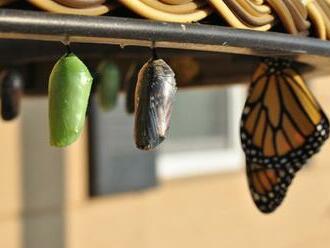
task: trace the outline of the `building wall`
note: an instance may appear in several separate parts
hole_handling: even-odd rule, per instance
[[[146,191],[91,199],[87,197],[87,168],[86,133],[78,142],[66,149],[48,149],[46,124],[43,129],[34,127],[33,123],[47,123],[47,109],[43,99],[32,99],[24,101],[23,114],[18,121],[8,123],[0,122],[0,151],[2,163],[0,167],[0,247],[13,248],[88,248],[92,247],[103,248],[116,247],[120,248],[205,247],[234,247],[275,248],[310,247],[322,248],[330,246],[330,143],[326,144],[321,151],[296,177],[283,204],[274,214],[264,215],[258,212],[250,198],[243,169],[232,173],[222,173],[162,182],[159,187]],[[326,111],[330,114],[330,93],[326,90],[328,77],[315,80],[312,85],[315,94]],[[37,111],[32,118],[28,111]],[[23,151],[22,146],[30,148]]]

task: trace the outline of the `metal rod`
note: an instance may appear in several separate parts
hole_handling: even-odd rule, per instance
[[[174,48],[207,51],[223,52],[264,56],[270,55],[275,56],[283,56],[312,55],[319,57],[330,57],[330,42],[322,41],[314,38],[296,37],[292,35],[270,32],[263,32],[244,30],[240,30],[232,28],[211,25],[195,24],[185,24],[169,23],[127,18],[123,18],[104,16],[95,17],[53,14],[44,12],[2,9],[0,11],[0,38],[52,41],[93,43],[117,44],[123,46],[131,45],[138,46],[146,46],[151,47],[154,41],[156,47]]]

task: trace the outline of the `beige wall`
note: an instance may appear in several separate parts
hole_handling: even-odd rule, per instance
[[[19,221],[21,205],[21,170],[20,166],[21,162],[19,139],[20,134],[19,129],[19,122],[13,122],[9,124],[0,121],[0,149],[1,153],[0,178],[0,231],[0,247],[21,247],[21,222]]]
[[[289,248],[330,247],[330,143],[323,147],[322,151],[303,171],[299,172],[289,191],[287,198],[275,214],[266,216],[258,212],[250,199],[243,170],[233,173],[212,175],[164,182],[157,188],[144,192],[123,194],[111,197],[92,199],[87,198],[87,170],[85,146],[86,135],[68,149],[63,150],[47,148],[47,111],[44,98],[25,101],[23,115],[18,121],[8,124],[0,122],[0,151],[2,163],[0,167],[0,247],[13,248],[63,248],[105,248],[114,247],[118,248],[207,247],[220,247]],[[314,91],[326,111],[330,114],[330,92],[327,92],[327,79],[318,79],[313,84]],[[37,108],[40,112],[35,119],[27,113],[37,106],[45,106]],[[36,122],[44,123],[44,128],[37,128],[34,133],[28,132]],[[25,146],[29,147],[28,152],[21,149],[23,138]]]

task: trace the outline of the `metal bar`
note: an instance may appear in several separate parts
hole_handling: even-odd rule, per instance
[[[330,57],[330,42],[318,40],[313,38],[297,37],[281,33],[241,30],[225,27],[211,25],[195,24],[185,24],[169,23],[127,18],[123,18],[104,16],[95,17],[53,14],[44,12],[0,9],[0,38],[36,40],[69,42],[117,44],[123,46],[131,45],[138,46],[151,46],[154,40],[156,47],[174,48],[207,51],[223,52],[263,56],[270,55],[274,56],[279,55],[291,56],[306,55],[320,57]]]

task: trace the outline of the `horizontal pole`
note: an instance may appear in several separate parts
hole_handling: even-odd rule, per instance
[[[330,42],[320,40],[315,38],[301,37],[280,33],[243,30],[220,26],[199,24],[183,24],[159,22],[139,19],[102,16],[95,17],[87,16],[54,14],[40,11],[31,11],[0,9],[0,38],[9,39],[18,39],[67,42],[98,43],[111,44],[123,46],[140,46],[151,47],[154,41],[156,47],[232,53],[253,55],[260,56],[305,56],[330,57]]]

